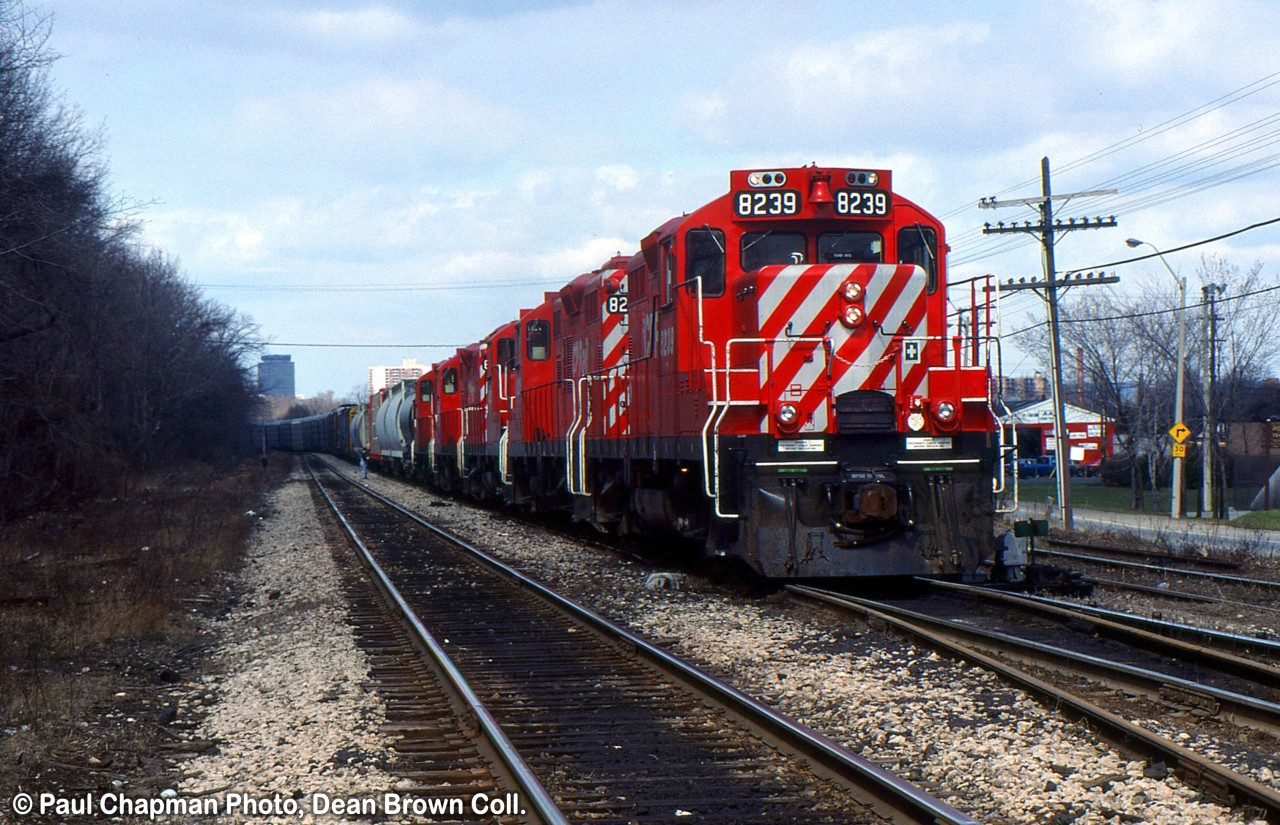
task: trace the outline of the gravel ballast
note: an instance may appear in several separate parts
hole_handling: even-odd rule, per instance
[[[991,676],[881,632],[841,625],[825,612],[782,600],[741,597],[691,575],[683,589],[645,589],[649,568],[628,559],[371,474],[369,484],[577,600],[665,646],[986,822],[1004,823],[1242,823],[1248,817],[1210,802],[1159,766],[1124,758],[1098,737]],[[369,667],[346,624],[333,563],[306,486],[296,477],[279,492],[245,566],[245,602],[214,629],[222,642],[212,657],[219,670],[205,678],[212,703],[198,736],[220,740],[219,750],[185,763],[182,795],[214,792],[369,795],[397,786],[390,741],[380,731],[382,707],[362,685]]]

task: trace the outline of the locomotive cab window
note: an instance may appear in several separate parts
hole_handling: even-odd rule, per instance
[[[710,297],[723,294],[725,283],[725,259],[724,232],[718,229],[702,228],[690,230],[686,235],[686,282],[691,285],[697,279],[701,278],[701,290],[703,295]]]
[[[801,233],[782,233],[768,231],[746,233],[742,236],[740,260],[743,271],[751,271],[765,266],[784,264],[801,264],[806,262],[807,237]]]
[[[663,242],[661,249],[661,263],[663,275],[663,306],[670,306],[676,298],[676,286],[678,282],[678,273],[675,248],[673,241],[668,240]]]
[[[879,263],[883,261],[884,240],[879,232],[863,232],[846,231],[821,234],[818,239],[818,263]]]
[[[515,358],[515,342],[513,338],[509,337],[503,337],[498,339],[497,344],[497,362],[500,368],[510,369],[514,366]]]
[[[529,360],[542,361],[549,359],[550,325],[546,320],[533,320],[528,323],[526,331],[526,356]]]
[[[933,294],[938,284],[937,247],[937,236],[934,229],[920,224],[916,224],[901,229],[898,234],[898,259],[900,263],[918,265],[925,271],[927,276],[927,291]]]
[[[451,367],[444,370],[441,378],[442,388],[442,393],[446,395],[456,394],[458,391],[458,370]]]
[[[431,402],[433,395],[433,382],[429,381],[426,381],[421,384],[421,402]]]

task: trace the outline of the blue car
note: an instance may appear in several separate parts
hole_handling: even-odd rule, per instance
[[[1045,455],[1033,458],[1022,458],[1017,460],[1017,474],[1019,478],[1036,478],[1052,476],[1056,469],[1056,462],[1053,456]]]

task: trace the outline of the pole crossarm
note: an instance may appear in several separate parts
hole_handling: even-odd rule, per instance
[[[1004,200],[998,200],[995,196],[979,199],[978,208],[990,209],[1026,205],[1043,205],[1047,200],[1051,201],[1056,200],[1065,201],[1078,197],[1088,197],[1107,196],[1117,194],[1118,189],[1112,189],[1084,191],[1067,194],[1034,197]]]
[[[1004,234],[1018,232],[1043,236],[1051,232],[1063,232],[1078,229],[1114,228],[1118,226],[1115,216],[1090,218],[1070,218],[1065,221],[1056,218],[1051,225],[1026,221],[1021,223],[1015,222],[1006,223],[1002,221],[995,224],[988,223],[984,224],[983,234]]]
[[[1115,189],[1053,195],[1051,191],[1049,160],[1046,156],[1041,163],[1042,196],[1001,201],[993,197],[980,200],[978,206],[987,209],[1014,206],[1034,206],[1039,214],[1039,221],[986,223],[983,234],[1027,233],[1036,236],[1044,250],[1044,280],[1038,281],[1025,279],[1000,285],[1000,289],[1032,289],[1047,303],[1050,344],[1051,379],[1054,413],[1054,449],[1056,454],[1058,498],[1063,529],[1073,529],[1070,479],[1070,461],[1062,385],[1061,350],[1058,301],[1060,293],[1074,285],[1113,283],[1118,282],[1118,277],[1101,274],[1095,277],[1062,279],[1057,276],[1054,245],[1059,234],[1073,230],[1112,228],[1117,226],[1116,216],[1061,220],[1053,217],[1053,203],[1073,198],[1116,194]]]
[[[1016,281],[1012,279],[999,283],[999,290],[1003,292],[1029,289],[1039,291],[1053,287],[1064,291],[1072,286],[1081,285],[1091,285],[1112,284],[1120,282],[1119,276],[1090,272],[1088,273],[1078,273],[1073,276],[1057,279],[1052,282],[1046,279],[1039,280],[1023,278]]]

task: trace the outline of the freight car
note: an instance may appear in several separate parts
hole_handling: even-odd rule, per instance
[[[971,283],[966,326],[949,324],[945,232],[940,221],[893,189],[889,170],[806,167],[732,171],[726,194],[653,230],[633,256],[619,256],[567,284],[489,335],[433,365],[413,386],[412,422],[394,431],[400,455],[386,459],[442,488],[531,510],[565,512],[606,532],[680,537],[712,555],[737,559],[769,578],[927,575],[969,579],[994,553],[994,495],[1001,487],[1000,437],[992,409],[992,291]],[[391,452],[376,422],[365,445],[376,458]],[[386,420],[384,390],[359,415]]]
[[[326,413],[301,418],[259,422],[253,426],[251,438],[254,448],[265,452],[273,450],[300,452],[330,452],[343,455],[354,454],[354,449],[351,432],[353,423],[360,418],[363,405],[344,404]]]

